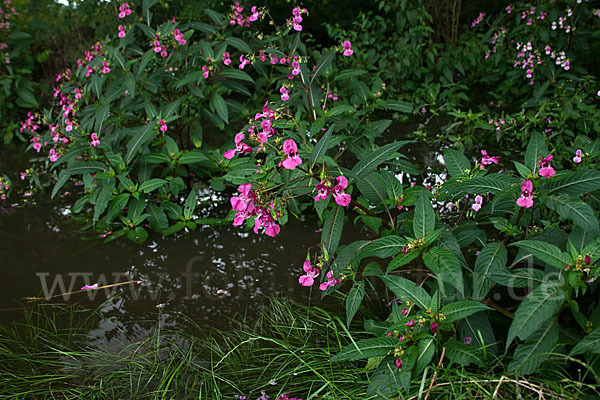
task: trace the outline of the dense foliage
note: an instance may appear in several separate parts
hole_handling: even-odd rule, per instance
[[[525,375],[548,369],[562,370],[573,378],[600,385],[600,306],[598,295],[600,156],[597,65],[600,12],[587,1],[541,1],[536,4],[514,3],[492,15],[479,14],[461,36],[443,34],[451,43],[433,42],[431,6],[419,0],[378,1],[378,10],[359,14],[351,29],[329,24],[332,46],[317,46],[301,26],[313,11],[292,6],[285,22],[272,17],[267,8],[234,4],[227,14],[207,9],[203,21],[154,20],[155,1],[119,5],[114,32],[90,47],[73,66],[58,73],[52,101],[41,111],[30,111],[19,132],[30,142],[31,167],[20,174],[25,198],[51,187],[51,197],[73,191],[71,212],[78,215],[90,230],[110,241],[123,236],[141,244],[152,230],[164,236],[220,220],[198,217],[197,191],[202,184],[230,194],[231,210],[225,221],[276,238],[290,217],[319,219],[322,227],[321,241],[308,251],[298,284],[318,287],[324,296],[338,290],[345,292],[346,320],[353,338],[347,346],[331,353],[331,362],[365,366],[371,372],[366,397],[387,399],[410,391],[412,383],[441,365],[499,369],[497,373]],[[442,147],[444,169],[430,185],[401,151],[424,139]],[[364,298],[390,296],[388,310],[379,314],[360,311]],[[364,229],[364,240],[344,242],[342,231],[353,223]],[[394,137],[388,127],[410,121],[419,125],[405,137]],[[13,182],[5,175],[0,193],[9,202]],[[575,369],[584,368],[584,377],[576,376]],[[426,133],[436,123],[440,131]]]

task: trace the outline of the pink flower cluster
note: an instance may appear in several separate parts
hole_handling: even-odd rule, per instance
[[[96,56],[105,56],[105,52],[103,50],[103,45],[99,42],[97,42],[89,48],[91,49],[85,52],[85,56],[84,58],[85,62],[81,59],[77,59],[77,68],[78,70],[85,66],[86,70],[85,77],[89,77],[91,75],[96,72],[94,68],[89,65],[94,60]]]
[[[179,29],[176,28],[174,31],[173,36],[174,34],[174,39],[177,41],[180,46],[184,46],[187,42],[186,43],[186,39],[184,39],[183,33],[181,33]]]
[[[239,186],[238,191],[240,195],[232,197],[230,201],[234,211],[238,211],[234,217],[233,226],[241,226],[248,218],[255,217],[254,232],[258,233],[259,229],[264,228],[264,233],[269,236],[274,237],[278,235],[280,231],[280,226],[276,223],[272,213],[278,218],[280,215],[279,211],[275,211],[273,202],[266,207],[258,205],[258,197],[254,191],[251,191],[252,183],[247,183]]]
[[[574,158],[573,157],[573,162],[576,163],[580,163],[582,162],[583,154],[581,149],[577,149],[579,150],[576,150],[576,154]]]
[[[257,6],[252,6],[250,10],[251,14],[245,17],[242,13],[244,8],[240,4],[237,0],[232,7],[232,12],[230,15],[230,25],[236,25],[249,27],[251,22],[257,21],[261,17],[261,13],[258,10]]]
[[[496,130],[499,131],[503,130],[502,129],[502,126],[506,123],[504,119],[502,118],[501,118],[498,120],[491,119],[487,122],[491,125],[494,125]]]
[[[348,186],[348,181],[346,177],[342,176],[336,177],[337,184],[332,188],[331,187],[332,185],[328,179],[323,180],[316,186],[317,194],[313,200],[318,201],[328,198],[329,194],[332,193],[336,203],[341,206],[345,207],[349,205],[351,201],[351,196],[344,191]]]
[[[285,87],[281,87],[279,91],[280,91],[281,95],[281,99],[282,101],[286,101],[289,100],[289,90]]]
[[[485,16],[485,13],[481,12],[480,12],[477,18],[473,20],[472,25],[471,23],[471,28],[474,28],[482,22]]]
[[[155,39],[150,45],[151,48],[152,46],[155,53],[160,53],[160,54],[162,58],[166,58],[168,56],[168,52],[165,45],[160,43],[158,34],[155,35]]]
[[[322,292],[323,291],[327,290],[329,287],[333,287],[341,283],[341,280],[334,277],[333,275],[333,271],[331,270],[327,272],[326,276],[328,280],[320,284],[319,288]]]
[[[126,32],[124,27],[122,26],[124,25],[119,25],[118,28],[118,37],[120,38],[124,38],[126,36]]]
[[[260,124],[260,132],[256,133],[257,127],[253,124],[248,128],[248,139],[259,144],[256,151],[261,151],[265,142],[272,136],[278,133],[272,125],[276,115],[275,111],[268,108],[268,100],[264,105],[261,113],[256,113],[253,121]],[[253,152],[253,148],[241,141],[245,139],[245,134],[241,132],[236,135],[235,140],[236,148],[226,151],[223,156],[228,160],[233,158],[238,153]]]
[[[303,14],[308,14],[308,11],[304,8],[295,7],[292,12],[292,19],[287,22],[288,26],[291,25],[294,30],[298,31],[302,31],[302,26],[301,24],[303,20],[302,15]]]
[[[530,85],[533,85],[534,81],[533,77],[535,70],[535,66],[542,64],[541,58],[538,52],[533,50],[531,42],[526,43],[528,44],[517,43],[516,49],[519,50],[513,64],[514,69],[520,66],[520,68],[526,70],[526,78],[530,80]]]
[[[119,8],[119,12],[118,17],[122,19],[131,14],[132,12],[127,2],[124,2]]]
[[[203,65],[201,69],[203,72],[203,79],[207,79],[210,75],[211,70],[210,72],[208,65]]]
[[[8,196],[8,192],[10,188],[10,182],[8,182],[5,178],[1,177],[0,178],[0,200],[6,200]]]

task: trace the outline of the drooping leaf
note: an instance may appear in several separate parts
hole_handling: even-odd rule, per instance
[[[572,259],[568,254],[561,252],[561,250],[553,244],[536,240],[523,240],[512,244],[527,251],[540,260],[556,268],[563,269],[568,265],[573,265],[574,263]]]
[[[356,281],[353,286],[349,292],[346,299],[346,308],[347,326],[349,327],[351,322],[357,311],[364,297],[365,293],[364,281]]]
[[[413,223],[413,231],[416,238],[423,238],[435,229],[435,221],[436,219],[434,210],[429,199],[429,196],[422,192],[416,204]]]
[[[343,228],[344,212],[344,207],[340,206],[335,206],[329,213],[324,221],[321,241],[323,244],[329,255],[334,255],[340,241]]]
[[[508,366],[508,372],[516,372],[523,375],[536,372],[539,367],[549,356],[558,340],[559,334],[559,329],[557,321],[551,318],[547,323],[537,327],[537,329],[528,339],[525,343],[519,345],[515,350],[513,359]]]
[[[446,322],[452,322],[460,320],[481,311],[490,310],[490,308],[480,302],[466,300],[468,301],[461,301],[455,302],[448,304],[442,308],[441,313],[444,314]]]
[[[330,359],[334,362],[339,361],[347,361],[364,359],[387,354],[390,350],[394,348],[397,343],[397,339],[392,337],[380,337],[374,338],[364,339],[348,345]]]
[[[481,300],[488,292],[492,286],[493,282],[490,278],[494,272],[505,267],[507,262],[507,250],[503,243],[499,242],[493,242],[486,244],[477,257],[475,264],[475,268],[473,278],[473,285],[472,298],[475,300]]]

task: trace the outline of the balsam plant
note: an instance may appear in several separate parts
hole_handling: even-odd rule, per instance
[[[168,21],[155,27],[152,22],[151,0],[138,7],[127,3],[120,4],[115,35],[93,45],[76,67],[61,74],[54,107],[39,114],[32,113],[22,126],[37,157],[21,178],[43,187],[54,179],[52,196],[60,194],[68,183],[81,188],[71,210],[88,216],[90,226],[109,239],[125,236],[139,243],[147,238],[147,227],[166,235],[207,222],[196,216],[198,180],[209,180],[214,191],[235,188],[227,221],[276,238],[290,217],[303,218],[314,215],[323,222],[320,243],[309,251],[298,280],[303,287],[317,285],[324,296],[350,285],[346,300],[347,326],[352,327],[364,298],[383,285],[392,298],[385,317],[365,316],[362,328],[375,337],[355,340],[332,357],[333,362],[366,360],[373,373],[367,395],[386,399],[408,389],[412,381],[436,365],[491,366],[505,352],[508,373],[533,374],[545,363],[568,368],[573,361],[585,365],[591,379],[598,379],[598,326],[600,315],[597,292],[597,263],[600,258],[598,140],[582,135],[567,149],[547,131],[522,130],[529,143],[524,154],[513,150],[515,161],[509,164],[501,153],[478,146],[476,158],[447,147],[443,156],[447,171],[434,188],[418,185],[412,176],[420,173],[399,151],[413,142],[389,140],[386,135],[391,119],[378,119],[382,114],[423,112],[419,107],[434,104],[409,101],[386,83],[386,75],[372,76],[356,62],[370,53],[351,38],[340,36],[336,47],[312,49],[301,28],[310,11],[294,5],[286,22],[278,26],[265,7],[233,5],[228,16],[207,9],[211,23]],[[370,230],[365,239],[343,244],[343,232],[351,219]],[[476,125],[489,122],[470,112],[467,117]],[[441,70],[451,87],[454,77]],[[437,86],[428,79],[426,90]]]

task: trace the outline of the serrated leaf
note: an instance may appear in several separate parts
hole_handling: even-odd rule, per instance
[[[574,356],[579,354],[586,353],[600,354],[600,328],[596,328],[596,329],[582,339],[572,350],[569,355]]]
[[[527,340],[531,334],[537,330],[539,326],[545,322],[555,314],[563,305],[566,294],[563,284],[559,281],[551,281],[541,285],[530,293],[521,303],[516,311],[508,333],[506,347],[508,347],[516,336],[523,340]]]
[[[476,259],[473,280],[473,285],[472,298],[475,300],[481,300],[489,291],[493,283],[491,279],[491,276],[494,272],[506,267],[507,259],[507,250],[503,243],[499,242],[493,242],[485,245]]]
[[[367,155],[367,156],[356,164],[352,170],[352,176],[357,179],[365,176],[376,169],[381,164],[390,158],[403,146],[412,141],[403,141],[401,142],[394,142],[381,147]]]
[[[164,211],[159,205],[152,204],[147,207],[148,219],[147,217],[149,223],[152,228],[160,232],[165,231],[169,226],[167,217]]]
[[[327,52],[321,56],[321,57],[317,63],[316,67],[313,72],[313,75],[311,79],[311,83],[320,75],[324,72],[331,63],[332,60],[336,53],[336,49],[332,49]]]
[[[460,320],[476,313],[480,311],[489,310],[491,309],[480,302],[466,300],[462,301],[455,302],[448,304],[442,308],[441,313],[443,313],[445,317],[445,322],[452,322]]]
[[[326,152],[328,148],[330,138],[334,130],[335,124],[333,124],[319,140],[313,149],[310,156],[311,164],[311,170],[318,159],[322,157]]]
[[[528,144],[525,155],[525,165],[529,170],[534,171],[537,169],[537,162],[548,155],[548,151],[544,137],[538,132],[534,132]]]
[[[541,187],[542,190],[546,190],[548,195],[564,194],[568,195],[577,196],[600,189],[600,171],[587,169],[583,169],[575,172],[570,171],[563,174],[544,181]]]
[[[185,153],[179,158],[178,163],[181,164],[190,164],[203,162],[208,160],[208,158],[204,153],[203,151],[199,150],[192,150],[190,151]]]
[[[562,217],[571,220],[586,230],[596,232],[598,231],[598,220],[595,216],[594,212],[590,205],[580,200],[567,197],[547,196],[544,200],[546,205],[557,212]]]
[[[142,183],[139,188],[139,190],[145,193],[149,193],[163,186],[169,182],[163,179],[155,178],[156,179],[151,179]]]
[[[452,176],[464,175],[465,171],[469,171],[471,169],[471,165],[469,161],[462,152],[453,149],[447,148],[444,151],[444,161],[448,170],[449,174]]]
[[[568,254],[564,253],[556,246],[552,244],[535,240],[524,240],[512,244],[528,251],[540,260],[550,265],[563,270],[565,266],[574,264],[572,259]]]
[[[458,259],[450,250],[433,247],[423,254],[423,261],[427,267],[437,276],[440,287],[442,288],[444,284],[448,284],[454,287],[460,294],[464,296],[464,287],[461,264]]]
[[[401,253],[403,248],[407,243],[406,239],[396,235],[392,235],[379,238],[363,247],[358,253],[361,258],[370,257],[386,258]]]
[[[343,228],[344,212],[344,207],[340,206],[335,206],[329,213],[324,221],[321,241],[323,244],[329,255],[334,255],[340,241]]]
[[[353,286],[349,292],[346,299],[346,310],[347,326],[349,327],[351,322],[364,298],[365,292],[364,281],[355,282]]]
[[[413,227],[413,231],[416,238],[425,238],[426,235],[432,232],[435,228],[435,223],[436,219],[435,212],[432,206],[428,195],[423,192],[421,192],[416,204],[416,207],[414,212]]]
[[[516,347],[514,354],[513,359],[508,366],[508,372],[517,372],[521,375],[530,374],[536,372],[541,364],[548,358],[558,340],[559,334],[559,329],[558,324],[554,318],[546,324],[538,328],[529,338],[526,342]]]
[[[148,123],[147,125],[135,129],[136,132],[127,144],[127,151],[125,155],[125,161],[128,165],[132,161],[137,154],[139,149],[141,145],[147,142],[150,138],[154,127],[152,123]]]
[[[228,109],[227,105],[222,97],[218,94],[214,94],[211,100],[211,102],[220,118],[226,123],[228,123]]]
[[[219,73],[219,77],[233,79],[240,80],[252,83],[255,84],[254,80],[250,75],[245,72],[238,69],[228,69],[224,70]]]
[[[431,296],[420,286],[416,286],[414,282],[398,276],[384,276],[382,279],[390,290],[400,299],[407,298],[416,303],[419,308],[426,311],[431,301]]]

